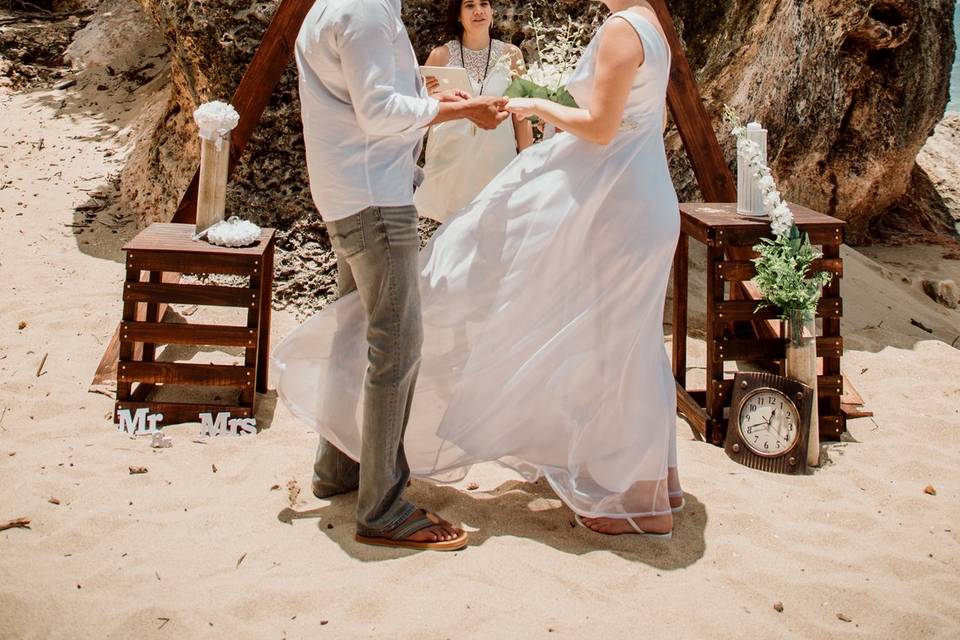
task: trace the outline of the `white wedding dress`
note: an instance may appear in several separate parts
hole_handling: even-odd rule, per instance
[[[428,134],[423,182],[415,193],[415,204],[419,214],[442,223],[473,200],[481,190],[518,155],[513,118],[508,118],[492,131],[481,130],[467,120],[450,121],[431,127]],[[512,82],[510,66],[500,61],[509,55],[507,46],[499,40],[491,40],[490,51],[473,51],[463,47],[459,41],[453,40],[445,45],[449,52],[448,66],[463,67],[467,70],[475,95],[502,96]]]
[[[498,461],[532,478],[544,475],[562,500],[579,514],[589,516],[642,516],[670,513],[668,494],[683,495],[678,484],[668,489],[668,470],[676,467],[676,390],[663,340],[662,318],[667,283],[679,230],[678,204],[666,162],[662,130],[671,54],[658,29],[637,13],[615,13],[634,26],[645,48],[645,63],[639,68],[631,90],[621,131],[607,147],[563,133],[522,153],[467,206],[441,227],[423,252],[420,284],[425,335],[420,373],[405,439],[405,450],[413,475],[442,479],[479,461]],[[365,314],[357,294],[351,294],[326,308],[288,336],[275,350],[280,396],[293,413],[354,459],[360,459],[359,411],[367,354]],[[590,105],[599,35],[588,46],[568,87],[581,106]]]

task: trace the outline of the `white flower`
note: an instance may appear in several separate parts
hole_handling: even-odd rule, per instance
[[[775,218],[771,220],[771,229],[774,234],[778,236],[784,235],[789,232],[792,225],[792,223],[788,223],[783,220]]]
[[[194,111],[194,119],[200,130],[200,137],[207,140],[216,141],[218,150],[220,150],[222,141],[239,123],[239,115],[232,105],[218,101],[214,101],[203,104]]]
[[[552,89],[565,85],[570,71],[555,65],[535,63],[529,67],[526,78],[535,84]]]
[[[576,25],[571,19],[566,26],[548,29],[541,20],[535,17],[530,23],[537,52],[537,61],[529,66],[523,78],[550,90],[555,91],[566,85],[582,54],[586,25]]]
[[[771,191],[775,189],[775,181],[771,174],[765,174],[758,179],[758,185],[762,191],[767,192]]]
[[[787,204],[782,201],[774,207],[771,213],[771,215],[779,219],[787,221],[791,223],[793,222],[793,216],[792,212]]]

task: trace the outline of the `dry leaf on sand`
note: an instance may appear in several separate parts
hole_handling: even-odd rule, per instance
[[[27,518],[18,518],[5,522],[0,522],[0,531],[2,531],[13,528],[29,528],[31,520]]]
[[[301,490],[296,480],[292,480],[287,483],[287,485],[289,502],[292,507],[297,503]]]

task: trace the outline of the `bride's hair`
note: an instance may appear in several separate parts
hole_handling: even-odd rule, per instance
[[[447,6],[446,27],[446,35],[448,39],[461,41],[463,36],[464,30],[463,26],[460,20],[463,4],[465,0],[448,0]],[[499,35],[496,25],[492,23],[490,29],[491,38],[497,39]],[[495,0],[488,0],[493,8],[495,8]]]

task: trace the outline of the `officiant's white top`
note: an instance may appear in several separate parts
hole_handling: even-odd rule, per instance
[[[421,216],[444,222],[455,212],[467,205],[494,177],[517,156],[515,131],[512,118],[508,118],[492,131],[479,130],[471,123],[465,120],[452,121],[431,127],[426,150],[425,178],[415,196],[415,204]],[[492,50],[472,51],[456,40],[446,43],[449,54],[448,67],[462,66],[467,69],[475,95],[502,96],[512,81],[510,66],[497,62],[509,54],[508,45],[498,40],[491,40]]]
[[[307,16],[297,40],[296,56],[300,77],[300,92],[308,168],[314,201],[324,220],[340,220],[370,206],[401,206],[413,204],[415,153],[428,125],[438,114],[439,102],[428,97],[419,72],[417,60],[401,18],[401,0],[318,0]]]

